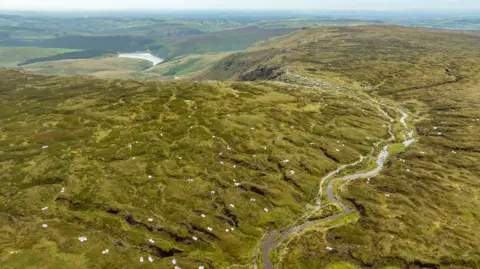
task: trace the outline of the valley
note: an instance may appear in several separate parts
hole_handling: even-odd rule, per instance
[[[0,70],[0,268],[147,268],[364,269],[467,269],[480,267],[480,235],[477,228],[480,218],[480,150],[480,34],[473,32],[389,25],[368,17],[331,20],[326,18],[254,19],[255,14],[230,20],[173,18],[167,19],[121,19],[105,22],[105,18],[41,18],[45,26],[34,39],[8,37],[0,40],[0,63],[9,68]],[[2,24],[22,24],[24,18],[6,16]],[[60,35],[53,25],[60,20],[69,34]]]

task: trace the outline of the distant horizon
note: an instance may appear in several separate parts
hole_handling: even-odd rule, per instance
[[[199,12],[218,11],[261,11],[284,12],[292,13],[303,12],[310,12],[308,13],[331,11],[339,11],[356,12],[360,11],[365,12],[401,12],[405,11],[428,12],[442,12],[446,13],[453,12],[480,12],[480,7],[478,8],[453,9],[451,8],[427,9],[423,8],[408,8],[386,9],[354,9],[336,8],[314,9],[290,9],[286,8],[282,9],[249,8],[240,9],[238,8],[223,8],[213,9],[193,8],[189,9],[179,8],[130,8],[96,9],[83,9],[79,8],[69,9],[40,9],[42,10],[34,9],[4,9],[0,8],[0,12],[36,12],[40,13],[47,12],[82,12],[86,11],[97,12],[119,12],[136,11],[149,12],[151,13],[161,11],[195,11]]]
[[[61,11],[72,12],[98,11],[102,12],[107,11],[192,11],[201,11],[205,10],[210,11],[230,11],[234,10],[243,11],[261,10],[284,11],[400,11],[429,11],[433,12],[470,11],[475,10],[480,12],[480,1],[476,0],[380,0],[298,0],[294,1],[288,0],[244,0],[240,1],[232,0],[183,0],[169,1],[147,0],[53,0],[46,1],[29,0],[17,0],[13,1],[2,1],[0,4],[0,11],[55,12]]]
[[[0,15],[42,15],[55,13],[62,14],[100,13],[109,14],[121,14],[132,13],[151,14],[153,15],[158,14],[199,13],[197,14],[216,13],[226,12],[231,13],[241,13],[252,12],[252,15],[259,15],[256,13],[267,12],[273,14],[296,15],[326,15],[326,13],[348,13],[373,14],[377,15],[397,13],[400,14],[409,13],[423,15],[431,15],[435,14],[448,15],[469,15],[480,16],[480,8],[476,9],[387,9],[383,10],[377,9],[300,9],[216,9],[176,9],[172,8],[168,9],[145,9],[147,8],[130,9],[124,8],[126,9],[51,9],[47,10],[11,9],[0,9]]]

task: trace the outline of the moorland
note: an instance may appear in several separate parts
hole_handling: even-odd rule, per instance
[[[152,68],[140,60],[109,58],[117,72],[129,73],[132,68],[146,74],[157,72],[184,78],[176,80],[117,79],[113,74],[106,79],[78,76],[39,75],[22,70],[0,70],[0,213],[1,268],[201,268],[377,268],[381,269],[434,268],[477,269],[480,265],[479,211],[480,109],[480,35],[473,32],[429,29],[389,25],[349,26],[307,27],[288,31],[241,48],[196,55],[173,56],[172,60]],[[334,181],[340,177],[368,172],[376,167],[377,156],[387,144],[389,153],[380,172],[369,177],[346,181]],[[285,238],[270,238],[276,247],[270,248],[265,243],[272,231],[279,233],[299,226]],[[94,62],[83,66],[94,71],[102,57],[87,59]],[[410,132],[414,141],[408,147],[403,144]],[[39,55],[48,58],[56,52]]]

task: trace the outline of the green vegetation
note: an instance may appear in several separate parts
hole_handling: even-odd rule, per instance
[[[82,51],[68,52],[45,57],[35,58],[28,59],[18,64],[19,66],[24,65],[41,62],[55,61],[69,59],[85,59],[98,57],[105,56],[108,54],[114,53],[112,51],[102,50],[84,50],[86,51]]]
[[[342,210],[341,208],[334,204],[328,204],[326,205],[317,211],[315,212],[310,216],[309,216],[308,220],[317,220],[322,219],[326,217],[334,215],[341,212]]]
[[[385,169],[368,184],[363,180],[353,181],[338,192],[339,197],[352,204],[361,215],[358,221],[328,229],[322,233],[311,233],[297,237],[289,243],[281,258],[281,268],[324,268],[331,264],[347,261],[360,267],[437,268],[476,268],[480,266],[480,237],[475,231],[480,218],[478,214],[480,170],[476,164],[479,159],[480,108],[479,81],[480,52],[476,48],[480,41],[480,35],[463,32],[439,31],[392,26],[362,26],[358,27],[331,27],[307,29],[256,45],[244,52],[230,55],[197,77],[207,79],[274,80],[328,89],[334,92],[361,91],[380,98],[386,98],[412,115],[407,121],[409,126],[414,126],[418,135],[416,142],[402,151],[400,146],[390,149],[399,154],[390,158]],[[326,245],[332,246],[336,251],[325,251]]]
[[[328,266],[327,265],[327,269],[356,269],[360,268],[352,264],[344,262],[340,263],[332,264]]]
[[[194,35],[175,37],[162,38],[157,41],[155,45],[149,46],[149,49],[153,51],[155,55],[168,58],[172,58],[183,55],[192,54],[202,54],[214,52],[224,52],[242,50],[246,49],[256,42],[283,35],[296,30],[291,28],[287,29],[264,29],[256,27],[248,27],[244,28],[210,33],[199,35]]]
[[[201,55],[188,55],[184,57],[180,57],[173,59],[168,62],[158,65],[152,68],[147,71],[149,73],[159,74],[162,76],[173,78],[174,77],[188,78],[193,74],[204,69],[219,60],[230,54],[229,52],[225,53],[213,53]]]
[[[51,75],[55,74],[78,75],[91,76],[103,78],[115,78],[122,77],[127,78],[132,77],[136,74],[142,74],[142,70],[144,70],[151,67],[151,63],[140,59],[132,59],[113,57],[107,58],[87,59],[52,61],[54,62],[41,62],[22,66],[23,69],[30,72],[41,74],[47,74]]]
[[[408,147],[396,143],[390,149],[391,155],[384,169],[367,184],[362,179],[334,187],[338,198],[355,208],[354,212],[332,220],[321,220],[290,237],[269,254],[280,268],[402,268],[464,269],[480,267],[480,235],[478,231],[480,200],[480,85],[480,34],[381,25],[349,27],[313,27],[257,43],[245,51],[232,53],[219,60],[221,54],[190,55],[141,72],[147,63],[139,60],[113,58],[57,61],[47,72],[46,63],[27,65],[27,70],[49,74],[82,74],[102,77],[169,78],[177,76],[200,80],[218,80],[223,82],[109,80],[47,76],[4,70],[0,71],[0,210],[1,268],[124,268],[163,268],[171,265],[174,257],[182,268],[246,268],[251,265],[252,253],[265,233],[275,229],[284,229],[303,216],[315,200],[320,180],[327,173],[370,153],[374,144],[389,138],[387,117],[378,110],[381,105],[396,121],[400,116],[396,108],[408,111],[407,125],[414,128],[417,141]],[[158,51],[163,50],[171,57],[188,53],[203,53],[209,49],[234,48],[226,39],[215,42],[212,35],[194,35],[142,44]],[[338,206],[328,205],[309,217],[313,221],[338,212]],[[372,162],[368,160],[343,172],[368,169]],[[251,29],[245,34],[257,40],[260,29]],[[156,261],[152,264],[138,261],[151,255]],[[151,24],[130,21],[133,27],[146,27]],[[398,136],[402,127],[397,122],[392,131]],[[79,243],[78,236],[88,236],[88,242]],[[370,98],[382,101],[385,106],[374,103]],[[108,247],[109,255],[100,254]]]
[[[79,75],[102,78],[145,79],[154,79],[158,80],[175,79],[187,79],[229,54],[230,53],[213,53],[202,55],[189,55],[184,57],[180,57],[165,63],[152,67],[150,62],[134,59],[111,57],[107,58],[85,59],[66,60],[47,62],[42,61],[38,63],[25,65],[21,67],[27,71],[39,74],[48,74]],[[52,58],[62,56],[62,55],[51,56]]]
[[[316,19],[305,17],[296,17],[298,18],[289,19],[267,20],[253,23],[254,25],[260,27],[268,29],[294,28],[298,28],[320,26],[349,26],[369,24],[383,24],[384,22],[377,20],[364,20],[333,18],[314,18]]]
[[[105,50],[119,52],[129,52],[147,49],[148,45],[155,42],[153,39],[141,36],[132,36],[110,35],[106,35],[104,36],[65,36],[52,39],[42,40],[38,43],[38,47],[51,47],[68,48],[86,50]]]
[[[304,213],[304,207],[315,195],[319,177],[344,163],[348,163],[370,150],[364,135],[375,137],[385,135],[376,131],[387,122],[371,104],[351,99],[345,94],[268,82],[254,83],[145,82],[130,80],[97,80],[78,77],[51,77],[4,70],[0,72],[1,107],[0,172],[0,223],[2,246],[0,268],[52,267],[59,268],[74,264],[75,268],[168,267],[174,257],[183,268],[196,268],[200,265],[218,268],[246,267],[251,263],[252,251],[265,231],[287,225]],[[336,140],[346,145],[344,152],[335,154]],[[140,264],[139,257],[156,259],[154,263]],[[79,236],[86,236],[89,240],[80,244]],[[363,136],[349,137],[352,131]],[[111,251],[105,256],[101,252],[107,248]],[[311,129],[312,123],[320,127]]]
[[[71,49],[45,48],[24,47],[0,47],[0,67],[15,67],[20,63],[29,59],[41,57],[46,57],[62,53],[73,52],[77,50]]]
[[[396,143],[398,144],[391,145],[388,149],[390,158],[393,157],[394,157],[399,153],[405,150],[406,147],[401,143]]]
[[[60,60],[73,59],[77,60],[95,58],[118,52],[149,51],[156,56],[169,59],[175,63],[164,64],[157,68],[161,73],[155,71],[149,72],[142,72],[136,69],[126,70],[122,68],[122,72],[116,73],[111,71],[118,69],[118,65],[106,67],[104,64],[112,61],[103,61],[101,65],[105,67],[106,77],[103,73],[98,77],[149,79],[159,79],[172,78],[176,76],[187,76],[209,66],[224,56],[220,53],[246,49],[254,43],[291,32],[296,29],[264,29],[256,27],[243,28],[209,33],[175,36],[147,36],[139,34],[135,35],[70,35],[39,39],[28,41],[28,45],[39,47],[40,52],[42,47],[65,48],[71,49],[62,51],[57,54],[26,55],[21,57],[19,62],[16,58],[11,62],[10,56],[4,60],[0,57],[0,65],[5,60],[4,67],[14,66],[18,64],[25,65],[36,63],[45,63],[33,67],[27,66],[25,70],[31,70],[43,74],[85,74],[97,76],[97,74],[89,74],[82,68],[83,64],[75,65],[80,67],[77,71],[71,66],[64,72],[64,62],[56,62]],[[100,71],[95,67],[95,72]],[[30,48],[34,51],[38,48]],[[84,63],[92,63],[90,60]],[[26,45],[22,43],[16,45]]]

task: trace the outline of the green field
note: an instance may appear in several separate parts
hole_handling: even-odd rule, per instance
[[[16,67],[20,63],[26,60],[34,58],[45,57],[68,52],[73,52],[78,50],[72,49],[46,48],[27,47],[0,47],[0,67]]]

